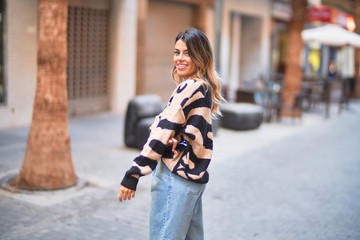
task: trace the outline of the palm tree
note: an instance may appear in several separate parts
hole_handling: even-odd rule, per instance
[[[290,106],[294,103],[296,94],[300,91],[303,74],[301,67],[301,53],[303,46],[303,42],[301,37],[301,33],[304,27],[307,9],[306,8],[307,0],[292,0],[293,17],[289,24],[289,35],[287,43],[286,59],[285,66],[285,71],[282,94],[282,115],[287,115],[290,113],[286,111],[289,108],[286,106]]]
[[[73,165],[71,156],[67,109],[67,90],[66,86],[67,72],[67,11],[68,7],[67,0],[39,0],[39,25],[38,48],[38,66],[37,83],[33,113],[32,122],[27,142],[27,147],[24,161],[18,175],[10,184],[15,185],[20,188],[26,189],[39,190],[61,189],[76,184],[77,179]]]

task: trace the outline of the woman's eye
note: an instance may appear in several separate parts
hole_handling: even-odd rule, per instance
[[[180,56],[181,54],[186,57],[190,57],[189,53],[187,52],[174,51],[174,55],[176,56]]]

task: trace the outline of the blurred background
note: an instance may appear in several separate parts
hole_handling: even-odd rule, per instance
[[[293,92],[291,100],[301,87],[300,83],[317,80],[328,76],[328,67],[331,61],[335,64],[339,77],[350,81],[349,95],[360,98],[359,65],[355,47],[348,44],[339,45],[331,43],[323,44],[318,41],[300,41],[290,37],[293,30],[299,37],[302,30],[331,24],[352,32],[360,31],[359,14],[359,1],[355,0],[311,0],[307,1],[265,0],[248,1],[238,0],[73,0],[68,0],[67,35],[68,56],[67,63],[67,85],[70,117],[104,111],[125,112],[128,101],[136,95],[152,93],[160,95],[165,102],[174,86],[170,75],[174,39],[178,32],[188,27],[196,27],[204,31],[211,41],[216,58],[217,70],[221,74],[224,93],[229,101],[242,101],[241,90],[253,93],[261,86],[270,87],[282,81],[297,83],[294,88],[285,84],[286,91]],[[30,125],[36,87],[38,38],[38,0],[1,0],[0,51],[0,128]],[[298,49],[300,53],[296,67],[289,63],[287,49]],[[300,21],[300,25],[291,24],[292,21]],[[300,17],[296,18],[296,13],[304,13]],[[291,69],[301,72],[294,74]],[[330,33],[330,38],[337,36]]]
[[[0,238],[5,240],[38,239],[119,239],[130,240],[147,238],[151,177],[143,177],[138,186],[136,199],[119,205],[116,194],[122,177],[148,137],[148,126],[162,109],[175,86],[170,74],[176,35],[185,28],[195,27],[205,32],[212,45],[226,103],[222,105],[223,117],[214,121],[214,156],[209,168],[210,180],[204,195],[204,224],[207,240],[231,239],[298,240],[360,240],[360,234],[360,157],[359,153],[360,71],[360,0],[67,0],[0,0]]]

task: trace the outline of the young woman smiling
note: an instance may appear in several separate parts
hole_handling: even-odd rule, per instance
[[[207,169],[212,157],[213,142],[212,125],[212,116],[219,114],[219,105],[222,100],[220,82],[214,66],[214,59],[210,44],[204,33],[194,28],[190,28],[179,33],[175,40],[174,55],[173,59],[174,65],[171,74],[177,86],[163,111],[156,118],[150,129],[150,135],[139,156],[134,159],[132,167],[127,171],[121,183],[118,196],[120,201],[129,200],[134,197],[138,181],[141,176],[147,175],[153,172],[151,191],[152,197],[150,216],[149,239],[154,240],[170,239],[175,240],[194,239],[199,240],[204,238],[202,215],[202,195],[209,178]]]

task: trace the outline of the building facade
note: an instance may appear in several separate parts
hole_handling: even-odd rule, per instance
[[[230,89],[230,93],[240,86],[255,80],[260,76],[269,76],[270,72],[271,0],[248,1],[244,0],[68,0],[68,83],[69,115],[73,116],[106,111],[125,113],[128,101],[137,94],[159,94],[165,102],[175,86],[171,78],[173,47],[176,34],[185,28],[196,27],[205,32],[211,41],[217,60],[217,67],[222,77],[222,83]],[[0,0],[1,19],[1,44],[0,117],[0,128],[26,126],[31,123],[33,105],[36,86],[37,66],[38,0]]]
[[[19,126],[29,124],[31,119],[36,83],[36,70],[37,66],[36,62],[37,46],[37,1],[9,1],[1,0],[2,10],[1,17],[2,33],[2,51],[1,82],[0,123],[0,127],[8,127]]]
[[[219,48],[219,58],[220,72],[223,80],[223,84],[227,87],[227,95],[229,101],[234,101],[236,97],[236,90],[241,87],[245,88],[252,85],[260,78],[268,78],[270,75],[270,49],[271,27],[271,6],[272,1],[264,0],[249,1],[243,0],[223,0],[219,9],[220,13]]]

